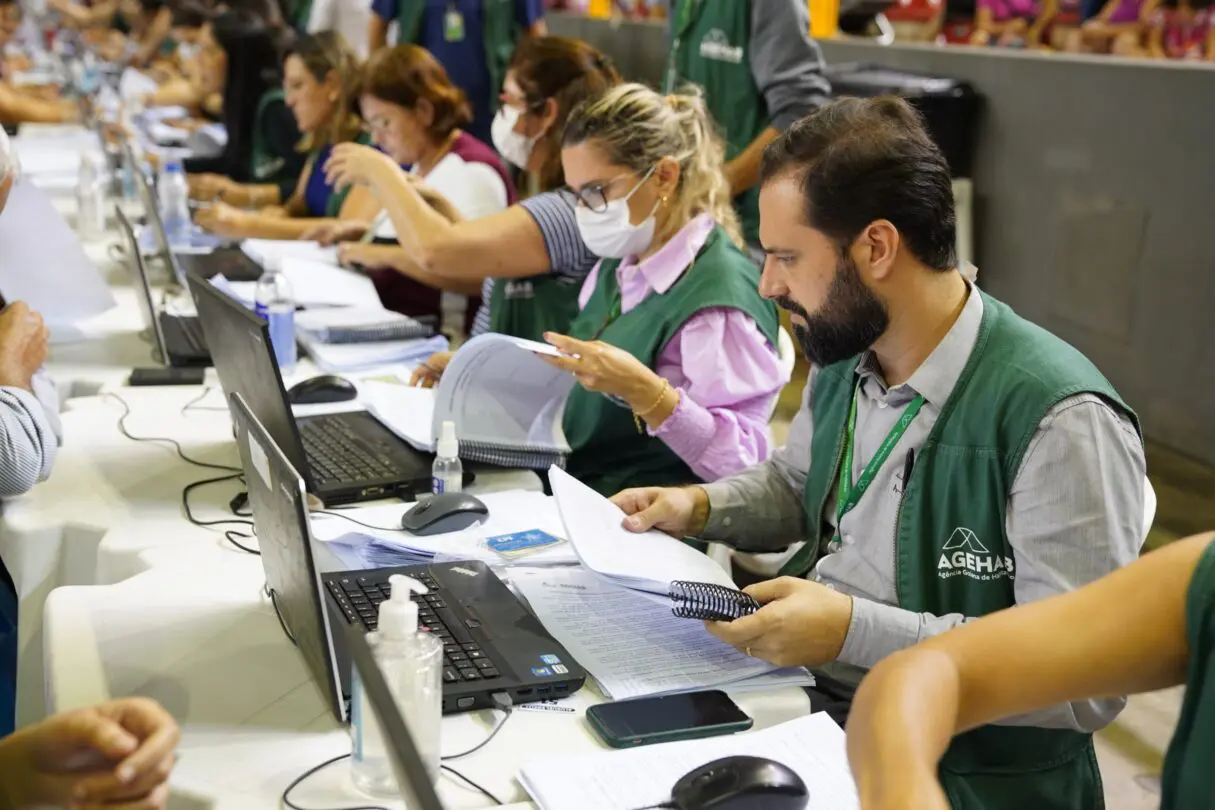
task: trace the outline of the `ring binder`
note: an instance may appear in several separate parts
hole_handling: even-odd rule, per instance
[[[744,592],[723,586],[709,583],[682,581],[672,581],[669,588],[669,596],[672,601],[672,612],[676,617],[709,621],[731,621],[751,614],[758,610],[761,606],[754,598]]]

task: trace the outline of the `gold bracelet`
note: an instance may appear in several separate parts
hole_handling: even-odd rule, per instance
[[[641,411],[634,410],[633,415],[635,424],[639,433],[644,432],[642,425],[642,420],[646,415],[651,413],[661,405],[671,388],[668,380],[663,377],[662,384],[662,388],[657,398],[651,406]]]

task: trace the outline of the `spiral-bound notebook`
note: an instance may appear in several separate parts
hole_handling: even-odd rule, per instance
[[[434,327],[404,315],[384,309],[355,307],[305,310],[296,316],[297,329],[326,344],[366,343],[426,338],[434,335]]]
[[[460,455],[463,460],[516,468],[543,470],[553,466],[563,469],[570,450],[562,428],[564,406],[574,382],[572,376],[545,363],[537,353],[557,353],[551,346],[499,334],[484,334],[469,341],[453,356],[436,389],[406,389],[402,387],[371,386],[367,408],[397,435],[419,450],[432,453],[444,420],[455,423]]]

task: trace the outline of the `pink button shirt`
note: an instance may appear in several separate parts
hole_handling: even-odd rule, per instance
[[[782,369],[776,347],[771,346],[751,317],[736,309],[718,308],[701,311],[688,320],[660,353],[654,370],[680,392],[679,403],[670,417],[652,434],[662,439],[699,477],[712,482],[767,458],[772,447],[768,423],[777,396],[790,377]],[[639,264],[634,256],[623,260],[617,270],[622,314],[630,311],[652,294],[664,294],[686,272],[716,224],[707,214],[694,218],[657,252]],[[585,281],[578,300],[584,309],[596,286],[600,264],[595,265]]]

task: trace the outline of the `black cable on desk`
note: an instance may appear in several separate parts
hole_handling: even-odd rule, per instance
[[[116,400],[122,405],[124,412],[117,424],[120,433],[129,440],[142,443],[163,443],[171,445],[181,459],[192,465],[209,469],[222,470],[237,473],[241,472],[239,468],[199,461],[186,455],[180,443],[175,439],[164,437],[142,437],[133,435],[126,426],[126,419],[131,416],[131,410],[129,404],[121,396],[108,391],[105,395]]]
[[[232,474],[196,481],[186,485],[182,491],[181,500],[183,511],[187,520],[193,525],[201,527],[226,526],[238,525],[252,529],[255,525],[250,519],[236,518],[203,521],[195,517],[190,506],[189,497],[194,490],[203,486],[243,478],[243,473],[238,472]],[[250,539],[255,538],[255,534],[242,532],[234,529],[225,529],[224,534],[226,540],[239,549],[247,553],[260,556],[260,551],[244,545],[234,538]]]
[[[447,765],[440,765],[441,770],[449,773],[456,777],[482,794],[499,806],[503,806],[507,804],[488,790],[460,772]]]
[[[329,766],[336,763],[350,758],[352,754],[345,754],[330,759],[310,769],[293,781],[284,791],[281,798],[283,804],[292,810],[312,810],[295,804],[290,798],[290,793],[307,779]],[[387,810],[389,809],[378,805],[364,805],[340,808],[325,808],[325,810]]]
[[[446,762],[463,758],[471,755],[483,749],[495,738],[510,718],[513,712],[513,701],[507,692],[495,692],[491,695],[491,699],[495,705],[494,708],[503,711],[504,715],[501,721],[497,723],[486,738],[476,746],[460,753],[441,757],[441,761]]]
[[[365,528],[379,531],[392,532],[403,532],[405,531],[401,526],[391,527],[387,527],[375,526],[365,523],[336,511],[326,510],[313,510],[312,514],[317,514],[336,517],[350,522]]]

